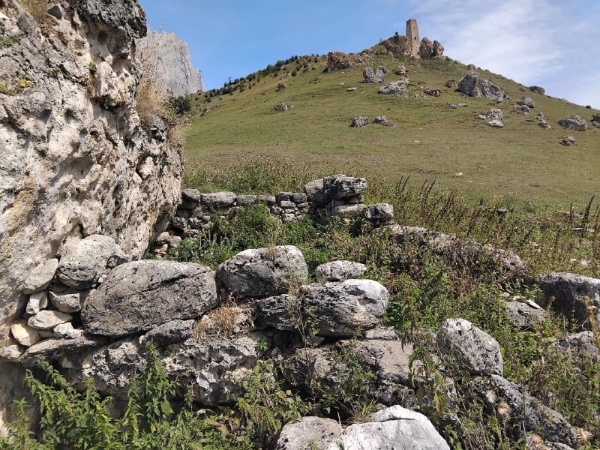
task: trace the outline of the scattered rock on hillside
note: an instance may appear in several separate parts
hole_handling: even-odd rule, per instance
[[[57,269],[57,276],[60,281],[67,286],[77,289],[88,289],[96,286],[102,277],[106,275],[113,268],[128,261],[128,257],[124,253],[111,237],[102,235],[92,235],[67,247],[66,253],[61,259]]]
[[[284,103],[278,103],[274,106],[274,110],[278,112],[282,112],[287,111],[290,109],[290,106]]]
[[[584,328],[589,329],[590,325],[588,315],[587,304],[595,308],[594,314],[596,323],[600,323],[600,279],[597,279],[569,273],[551,273],[537,276],[535,280],[541,291],[540,295],[536,301],[543,307],[549,306],[569,317],[573,315],[578,324]]]
[[[368,117],[362,116],[358,116],[360,117],[354,117],[350,126],[353,127],[363,127],[369,123],[369,121]]]
[[[445,87],[450,88],[456,88],[458,85],[458,81],[454,80],[455,79],[450,79],[445,82]]]
[[[492,109],[485,114],[486,118],[490,120],[494,120],[501,121],[503,118],[503,114],[502,110],[498,109]]]
[[[393,72],[395,75],[399,75],[401,76],[406,75],[406,68],[404,64],[400,64]]]
[[[351,425],[344,430],[341,435],[328,446],[325,450],[364,449],[401,449],[424,450],[449,450],[450,448],[446,442],[437,431],[427,417],[419,413],[409,410],[397,405],[380,411],[374,414],[364,423]]]
[[[225,289],[235,296],[240,297],[262,297],[287,293],[292,286],[299,286],[308,280],[308,270],[304,257],[298,248],[291,246],[277,246],[268,248],[248,249],[219,265],[216,275],[218,281]]]
[[[365,265],[360,263],[342,260],[334,261],[324,264],[319,265],[315,270],[316,279],[330,281],[343,281],[349,279],[355,279],[365,274],[367,269]]]
[[[489,80],[482,78],[476,74],[470,73],[465,76],[458,84],[458,90],[464,94],[471,97],[480,97],[493,99],[503,101],[507,94],[499,87]]]
[[[308,449],[315,450],[326,450],[329,444],[342,433],[342,427],[337,420],[310,416],[308,417],[302,417],[299,421],[286,424],[281,431],[276,445],[275,450],[304,450]]]
[[[576,140],[573,136],[569,136],[565,138],[561,138],[560,143],[565,146],[569,146],[573,145],[576,141]]]
[[[81,316],[84,328],[87,333],[116,337],[149,330],[157,326],[176,319],[195,319],[216,306],[218,302],[214,276],[209,268],[195,263],[182,263],[167,261],[143,260],[124,264],[111,271],[106,280],[97,290],[92,292],[85,302]]]
[[[531,91],[538,94],[543,95],[545,94],[545,90],[543,87],[537,86],[530,86],[529,89]]]
[[[396,81],[388,83],[383,86],[379,88],[379,93],[387,95],[394,94],[399,94],[406,93],[407,82],[402,80],[400,81]]]
[[[334,51],[328,53],[327,62],[327,66],[326,68],[327,72],[332,72],[338,70],[342,70],[347,69],[351,67],[356,63],[355,59],[346,53]]]
[[[525,114],[526,115],[530,113],[530,109],[528,106],[524,105],[515,105],[515,110],[516,110]]]
[[[430,97],[440,97],[442,92],[441,91],[440,89],[425,89],[422,93]]]
[[[383,70],[379,68],[376,70],[371,67],[367,67],[363,72],[364,83],[380,83],[384,81],[384,74]]]
[[[493,120],[489,122],[489,126],[495,128],[503,128],[504,126],[503,122],[499,120]]]
[[[587,123],[584,119],[577,115],[572,115],[561,119],[557,122],[564,128],[571,129],[578,131],[585,131],[587,128]]]
[[[593,116],[591,122],[593,125],[599,128],[600,128],[600,114],[596,114],[594,115]]]
[[[597,361],[600,361],[600,349],[596,341],[593,331],[583,331],[583,332],[572,334],[564,338],[557,341],[553,344],[560,352],[569,354],[574,357],[581,359],[589,359]]]
[[[524,97],[521,99],[516,101],[518,105],[526,106],[529,108],[533,108],[535,107],[535,103],[533,99],[530,97]]]
[[[503,375],[503,360],[498,342],[489,335],[464,319],[447,319],[442,326],[437,335],[437,342],[444,355],[440,355],[448,364],[456,364],[459,368],[467,369],[471,374]]]
[[[396,123],[386,118],[388,117],[385,116],[377,116],[374,121],[374,122],[382,125],[388,127],[395,127],[396,125]]]
[[[279,82],[277,86],[277,91],[282,91],[286,89],[287,89],[288,85],[283,82]]]

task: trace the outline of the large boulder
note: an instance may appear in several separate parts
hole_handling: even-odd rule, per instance
[[[226,290],[238,297],[261,297],[286,293],[293,287],[298,287],[308,280],[308,269],[303,256],[299,249],[294,246],[277,246],[268,248],[248,249],[219,265],[216,275],[219,282]]]
[[[450,448],[426,416],[397,405],[374,413],[366,423],[356,424],[347,427],[340,436],[329,445],[325,450],[343,450],[347,449],[358,450],[390,449],[405,450],[449,450]]]
[[[488,98],[503,101],[507,94],[499,87],[490,81],[472,73],[465,76],[458,84],[458,90],[464,94],[473,97],[477,97]]]
[[[386,288],[376,281],[351,279],[338,283],[314,284],[302,287],[299,297],[281,296],[268,298],[257,301],[257,320],[261,325],[283,330],[297,329],[303,324],[309,324],[309,328],[313,329],[316,335],[326,337],[351,337],[357,333],[363,332],[376,326],[383,315],[387,306],[389,294]]]
[[[551,306],[555,310],[560,312],[573,319],[582,327],[587,329],[591,329],[590,316],[592,313],[596,323],[600,323],[600,279],[593,278],[569,273],[558,273],[543,274],[536,277],[535,281],[541,291],[537,301],[543,307]]]
[[[101,277],[105,276],[109,271],[120,264],[127,262],[128,258],[111,237],[100,235],[92,235],[68,247],[66,253],[61,259],[58,265],[57,272],[58,279],[64,284],[73,288],[80,289],[86,289],[94,287],[97,285]]]
[[[577,115],[570,115],[572,116],[565,117],[559,120],[558,122],[561,127],[578,131],[585,131],[587,128],[587,122],[581,117]]]
[[[337,420],[310,416],[303,417],[297,422],[286,424],[281,431],[276,445],[275,450],[325,450],[331,441],[339,436],[342,432],[342,427]]]
[[[367,67],[369,68],[364,69],[363,74],[364,82],[367,83],[380,83],[384,81],[384,73],[382,69],[376,69],[376,70],[371,67]]]
[[[88,333],[114,337],[118,337],[149,330],[157,326],[176,319],[195,319],[216,306],[218,302],[215,282],[213,274],[209,268],[198,264],[163,261],[144,260],[124,264],[113,270],[98,290],[92,292],[85,302],[81,315],[84,328]]]
[[[503,360],[499,344],[495,339],[466,320],[450,318],[446,320],[437,334],[437,341],[445,361],[473,374],[498,375],[503,375]]]

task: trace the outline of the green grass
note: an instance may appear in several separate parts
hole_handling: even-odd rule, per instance
[[[476,117],[497,105],[489,99],[462,98],[452,89],[443,86],[448,79],[460,80],[468,71],[464,65],[447,61],[418,61],[407,59],[401,61],[407,66],[411,97],[406,99],[378,94],[378,85],[361,83],[363,66],[339,72],[322,73],[325,63],[322,57],[319,63],[310,62],[308,72],[283,78],[288,87],[279,93],[276,88],[283,75],[262,77],[252,88],[219,98],[215,96],[209,104],[201,96],[194,103],[196,113],[187,132],[187,143],[184,150],[188,174],[199,167],[225,167],[246,157],[259,155],[284,159],[297,168],[333,172],[351,172],[373,179],[386,178],[393,180],[409,175],[415,184],[435,180],[439,185],[454,190],[472,200],[508,196],[565,209],[573,202],[582,206],[594,195],[600,194],[596,168],[600,166],[600,130],[592,126],[585,132],[563,130],[556,122],[565,115],[578,114],[589,121],[595,111],[560,100],[519,90],[524,87],[503,77],[481,70],[480,75],[491,79],[509,92],[512,101],[500,106],[505,116],[503,129],[493,129]],[[375,124],[359,129],[349,127],[352,117],[367,116],[372,120],[378,115],[385,115],[399,125],[394,129]],[[533,97],[537,105],[528,116],[515,112],[513,103],[524,94]],[[391,57],[376,56],[367,64],[376,67],[382,64],[390,68],[385,80],[398,79],[391,71],[401,62]],[[426,99],[413,97],[423,88],[441,88],[442,97]],[[533,117],[539,111],[543,112],[553,130],[541,129]],[[578,140],[572,148],[559,145],[559,139],[572,134]],[[279,102],[295,105],[289,112],[276,112],[272,107]],[[450,109],[447,103],[467,102],[469,107]],[[315,84],[308,81],[318,76],[322,81]],[[347,87],[357,87],[356,91],[348,92]]]

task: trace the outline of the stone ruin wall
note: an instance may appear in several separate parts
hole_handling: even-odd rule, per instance
[[[406,36],[408,40],[408,48],[409,56],[419,58],[420,44],[419,34],[418,27],[416,19],[409,19],[406,23]]]

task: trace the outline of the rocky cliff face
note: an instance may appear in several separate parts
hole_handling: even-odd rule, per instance
[[[188,95],[204,90],[200,72],[192,66],[189,50],[187,44],[179,39],[173,34],[148,31],[146,37],[138,40],[137,45],[145,71],[155,82],[164,94],[173,97]]]
[[[145,14],[135,0],[66,0],[50,2],[47,11],[28,11],[15,0],[0,1],[0,170],[0,341],[3,346],[10,344],[8,329],[13,317],[23,311],[27,297],[24,293],[26,279],[43,272],[42,268],[52,266],[52,260],[60,257],[68,244],[93,234],[110,235],[132,259],[139,258],[144,254],[155,231],[167,220],[179,199],[181,156],[163,140],[147,134],[137,112],[136,91],[140,78],[136,54],[135,39],[146,34]]]

